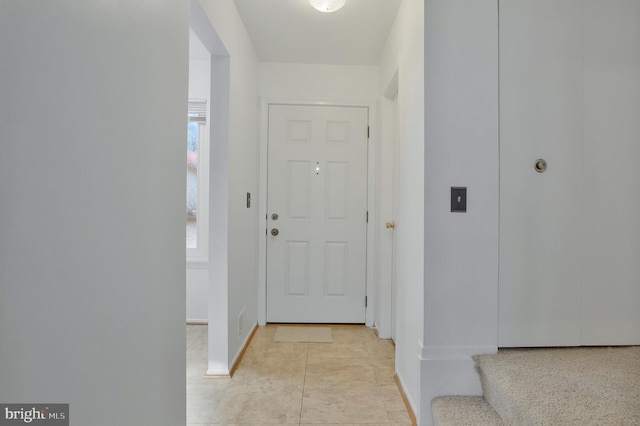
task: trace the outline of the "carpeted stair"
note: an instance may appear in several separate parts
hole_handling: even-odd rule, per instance
[[[502,426],[506,425],[485,399],[483,396],[443,396],[435,398],[432,402],[432,410],[434,422],[434,426]]]
[[[434,426],[483,425],[487,426],[510,425],[588,426],[593,425],[640,425],[640,346],[631,347],[571,348],[500,350],[498,354],[474,356],[485,397],[437,397],[432,402]]]

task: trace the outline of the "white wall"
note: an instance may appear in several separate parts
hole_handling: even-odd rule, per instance
[[[190,59],[189,62],[189,99],[206,99],[208,103],[210,102],[211,78],[211,64],[210,60]]]
[[[376,100],[378,80],[378,67],[372,66],[351,66],[281,63],[260,63],[260,96],[267,99],[304,101],[309,100],[360,101],[372,102]]]
[[[423,325],[423,297],[424,274],[423,270],[424,248],[424,133],[424,46],[423,42],[424,22],[423,0],[403,0],[389,38],[381,56],[378,96],[382,97],[394,75],[398,71],[398,149],[397,168],[398,180],[396,228],[396,322],[397,327],[396,342],[396,371],[411,404],[418,415],[420,390],[419,359]],[[379,227],[383,226],[384,217],[379,217]],[[383,140],[382,144],[389,143]]]
[[[257,283],[258,279],[257,262],[258,233],[257,229],[259,128],[258,63],[255,51],[232,0],[201,0],[201,4],[212,25],[228,53],[230,70],[229,105],[229,123],[228,168],[229,173],[228,198],[228,276],[224,282],[214,282],[214,276],[209,277],[213,286],[227,285],[227,293],[216,293],[217,289],[210,293],[209,315],[215,310],[227,311],[225,331],[216,330],[224,321],[218,321],[215,327],[209,327],[209,372],[213,374],[225,374],[220,369],[220,359],[214,359],[221,340],[228,340],[227,360],[221,360],[228,368],[233,362],[257,319]],[[251,208],[246,207],[246,192],[252,193],[253,202]],[[239,316],[243,312],[243,332],[239,334]],[[212,68],[212,84],[216,84],[217,75]],[[216,203],[213,197],[211,203]]]
[[[425,179],[424,328],[421,366],[420,425],[432,425],[430,403],[434,396],[445,394],[480,394],[481,390],[470,356],[477,353],[493,352],[497,349],[498,243],[498,20],[497,2],[493,0],[425,0],[425,112],[424,116],[425,136]],[[468,188],[467,213],[450,213],[450,186],[464,186]]]
[[[69,402],[72,423],[98,426],[143,424],[176,425],[185,422],[185,276],[184,211],[185,189],[184,154],[184,137],[187,90],[187,4],[173,1],[135,2],[118,0],[77,2],[61,0],[54,2],[2,2],[0,17],[0,238],[0,384],[0,402]]]
[[[208,267],[198,265],[196,266],[187,266],[186,275],[186,319],[187,323],[201,323],[206,324],[209,322],[208,309],[208,304],[209,284],[210,276]]]

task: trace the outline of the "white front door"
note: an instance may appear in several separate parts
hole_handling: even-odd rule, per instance
[[[268,151],[267,250],[267,322],[324,323],[365,323],[365,297],[366,261],[368,109],[359,107],[269,105]]]

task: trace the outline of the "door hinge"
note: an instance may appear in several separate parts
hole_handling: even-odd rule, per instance
[[[367,210],[366,215],[366,223],[370,222],[369,221],[369,213]]]
[[[367,139],[371,138],[370,137],[370,126],[367,126]]]
[[[368,305],[368,298],[369,297],[365,296],[365,309]]]

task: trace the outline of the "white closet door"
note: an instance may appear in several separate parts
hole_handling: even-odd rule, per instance
[[[584,259],[583,264],[582,345],[595,345],[640,344],[640,190],[638,186],[640,182],[640,0],[589,0],[584,2],[585,65],[584,114],[584,200],[583,227]]]
[[[576,345],[580,344],[582,192],[581,181],[583,114],[582,0],[528,0],[524,1],[501,1],[499,5],[500,21],[500,253],[499,288],[499,346],[551,346]],[[543,174],[534,171],[534,162],[539,158],[547,161],[547,169]]]

